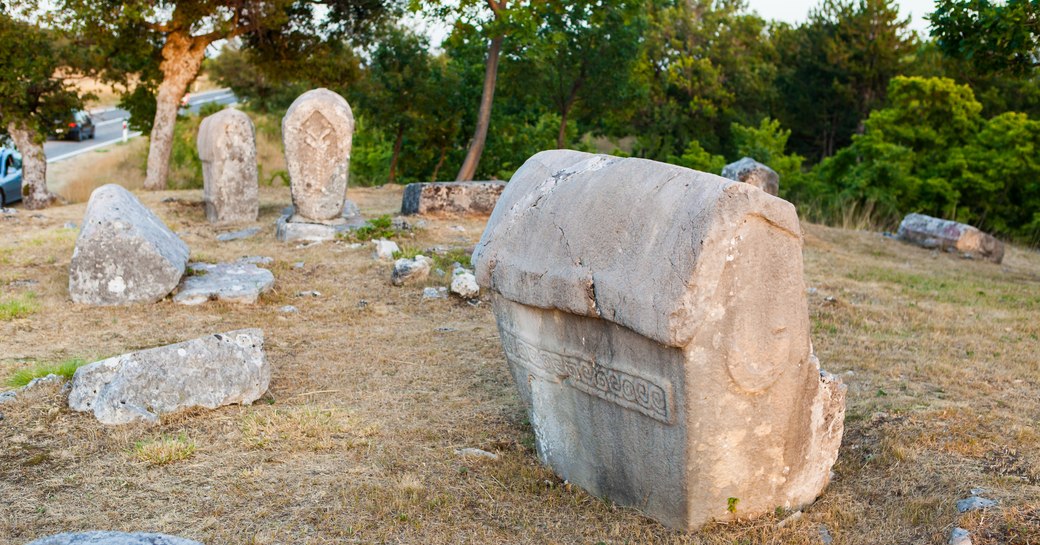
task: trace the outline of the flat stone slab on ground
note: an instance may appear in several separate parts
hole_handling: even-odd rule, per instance
[[[252,227],[235,231],[227,232],[217,235],[217,241],[224,242],[246,239],[256,235],[261,231],[261,227]]]
[[[348,233],[367,223],[360,216],[344,217],[341,222],[333,223],[324,223],[300,221],[300,216],[283,215],[276,222],[276,239],[284,242],[316,242],[334,240],[338,235]]]
[[[489,216],[493,210],[506,185],[503,181],[483,181],[481,182],[430,182],[407,184],[403,195],[401,213],[407,215],[418,214],[422,215],[479,216]]]
[[[258,329],[241,329],[165,346],[134,352],[95,362],[77,369],[73,377],[69,401],[70,410],[90,412],[103,424],[117,425],[138,421],[157,423],[161,415],[193,407],[213,408],[231,404],[251,404],[266,392],[271,378],[271,371],[263,349],[263,332]]]
[[[157,533],[130,533],[103,531],[64,533],[41,538],[31,542],[26,545],[202,545],[202,543],[193,540]]]
[[[69,292],[73,302],[94,305],[121,305],[137,303],[154,303],[166,297],[177,285],[183,275],[189,256],[189,247],[131,193],[121,186],[109,184],[95,190],[90,197],[71,261],[69,276]]]
[[[535,154],[516,172],[499,200],[473,256],[479,285],[489,291],[509,369],[528,412],[539,457],[562,478],[621,505],[632,506],[670,527],[694,530],[713,520],[728,520],[774,513],[777,508],[795,510],[814,501],[828,483],[842,437],[845,389],[838,378],[822,372],[813,352],[803,270],[801,228],[794,205],[758,189],[717,176],[658,162],[560,150]]]
[[[1005,250],[1003,242],[973,226],[957,222],[914,213],[908,215],[902,220],[896,236],[904,241],[926,248],[959,253],[968,257],[985,259],[999,264],[1002,260]]]
[[[194,263],[188,265],[189,273],[182,281],[173,297],[175,303],[187,305],[197,305],[213,300],[244,304],[256,304],[261,295],[272,287],[275,279],[270,271],[248,263],[237,262],[220,264]]]

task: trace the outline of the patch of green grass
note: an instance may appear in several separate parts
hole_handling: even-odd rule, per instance
[[[133,457],[153,465],[164,465],[189,458],[196,450],[196,443],[183,433],[176,436],[161,436],[157,438],[138,441],[134,443],[131,453]]]
[[[32,292],[28,292],[23,295],[4,301],[0,301],[0,321],[5,321],[26,316],[37,311],[39,306],[36,300],[36,294]]]
[[[364,242],[379,239],[391,239],[401,235],[402,231],[394,227],[391,215],[384,215],[366,221],[365,225],[353,230],[350,234],[345,236],[360,242]]]
[[[26,385],[35,378],[39,378],[54,374],[70,380],[78,368],[88,363],[85,359],[73,358],[61,362],[49,364],[38,364],[34,367],[18,370],[7,379],[7,385],[11,387],[21,387]]]
[[[405,246],[400,250],[394,253],[392,258],[397,259],[404,258],[413,259],[418,255],[426,255],[433,260],[433,269],[440,269],[450,274],[452,272],[454,263],[458,263],[467,268],[471,268],[470,256],[465,249],[459,248],[453,248],[442,254],[434,252],[425,252],[418,247]]]

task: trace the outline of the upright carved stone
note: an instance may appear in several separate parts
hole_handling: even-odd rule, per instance
[[[779,175],[771,168],[749,157],[745,157],[725,166],[721,173],[723,177],[755,186],[772,195],[778,195],[779,183]]]
[[[563,478],[623,505],[633,506],[671,527],[695,529],[713,519],[753,516],[811,503],[828,483],[842,435],[845,387],[820,369],[812,350],[802,268],[800,225],[793,205],[760,191],[716,176],[641,159],[625,159],[568,151],[552,151],[536,154],[517,171],[500,198],[474,255],[479,283],[490,291],[506,358],[533,425],[539,456]]]
[[[282,128],[287,166],[291,182],[292,198],[296,213],[302,221],[334,221],[342,215],[347,186],[354,120],[350,106],[341,96],[324,88],[307,91],[295,100],[283,118]]]
[[[898,229],[898,237],[905,241],[927,248],[959,253],[967,257],[986,259],[995,263],[1001,263],[1006,249],[1002,241],[970,225],[920,214],[913,213],[905,216]]]
[[[204,197],[207,218],[210,223],[225,224],[256,221],[258,214],[258,170],[254,127],[248,115],[236,109],[228,108],[205,118],[201,123],[197,139],[198,152],[203,165],[204,187]]]

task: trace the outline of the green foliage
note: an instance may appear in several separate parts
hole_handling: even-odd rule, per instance
[[[970,62],[983,71],[997,72],[1032,73],[1040,64],[1040,3],[1035,0],[1008,0],[1004,2],[995,2],[988,0],[937,0],[934,12],[929,15],[932,27],[931,33],[944,53]]]
[[[77,369],[82,366],[88,363],[85,359],[73,358],[56,363],[44,364],[38,364],[32,367],[18,370],[9,377],[6,382],[8,386],[17,388],[25,386],[34,379],[45,377],[52,374],[71,379]]]
[[[681,156],[677,157],[673,156],[669,157],[668,162],[699,171],[715,174],[719,174],[726,164],[726,160],[723,156],[711,154],[703,148],[699,142],[695,140],[691,140]]]
[[[807,192],[807,177],[802,170],[804,158],[796,154],[788,154],[786,150],[791,131],[781,127],[780,121],[764,118],[758,127],[749,127],[734,123],[731,127],[737,157],[750,157],[770,167],[778,173],[781,181],[780,190],[781,196],[788,199],[796,198],[799,194]]]
[[[198,115],[179,116],[175,124],[170,164],[170,187],[174,189],[195,189],[203,187],[202,163],[198,154],[197,141],[198,132],[202,117]]]
[[[362,242],[381,239],[392,239],[402,235],[402,230],[394,226],[391,215],[383,215],[366,221],[364,225],[352,231],[348,237],[354,240]]]
[[[32,292],[28,292],[20,296],[0,301],[0,321],[7,321],[26,316],[35,312],[39,309],[39,305],[36,299],[36,294]]]
[[[384,132],[378,128],[370,124],[367,117],[358,114],[356,118],[355,131],[352,144],[350,171],[350,185],[357,186],[372,186],[385,184],[389,175],[389,165],[393,150],[393,144],[387,140]]]

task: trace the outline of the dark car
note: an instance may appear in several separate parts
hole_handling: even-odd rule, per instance
[[[18,152],[8,148],[0,148],[0,207],[4,206],[9,203],[20,201],[22,197],[21,193],[22,179],[22,159]]]
[[[55,136],[60,139],[67,139],[81,141],[95,136],[95,126],[91,117],[88,113],[80,110],[75,110],[70,113],[67,119],[56,121]]]

